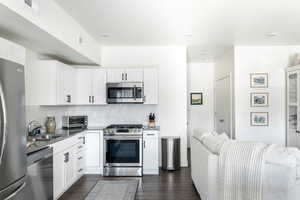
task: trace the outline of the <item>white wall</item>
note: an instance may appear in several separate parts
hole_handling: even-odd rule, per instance
[[[190,147],[190,137],[192,134],[194,129],[201,128],[212,131],[214,128],[214,63],[189,63],[188,66],[188,125],[188,147]],[[190,92],[203,92],[203,105],[190,105]]]
[[[236,135],[237,139],[242,140],[261,141],[261,142],[281,144],[284,145],[286,136],[285,127],[286,120],[285,113],[285,100],[286,96],[285,81],[285,69],[288,65],[290,55],[294,53],[300,52],[300,46],[241,46],[237,46],[235,49],[235,98],[236,106],[235,104]],[[269,87],[265,89],[250,89],[250,73],[256,73],[258,72],[269,73]],[[265,108],[250,108],[250,92],[269,92],[269,107]],[[254,127],[250,126],[250,112],[269,112],[269,127]]]
[[[161,132],[161,136],[175,135],[181,137],[181,166],[187,166],[187,92],[187,56],[186,47],[182,46],[172,46],[160,47],[156,46],[150,47],[144,47],[140,46],[136,47],[132,46],[124,47],[118,47],[104,47],[102,50],[102,66],[107,67],[127,67],[150,66],[157,66],[159,73],[159,99],[158,112],[160,120]]]

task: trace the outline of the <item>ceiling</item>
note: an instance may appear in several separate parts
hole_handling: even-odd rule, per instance
[[[55,0],[72,16],[96,39],[103,45],[188,45],[188,56],[190,61],[210,61],[220,54],[227,48],[237,45],[296,45],[300,44],[300,0],[108,0],[91,0],[85,1],[75,0],[71,1],[61,0]]]

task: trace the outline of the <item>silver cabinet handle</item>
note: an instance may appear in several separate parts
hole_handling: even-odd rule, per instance
[[[124,73],[122,73],[122,80],[124,80]]]
[[[89,96],[89,103],[91,103],[91,96]]]
[[[84,137],[80,137],[77,139],[82,139],[83,140],[83,144],[87,143],[86,142],[86,138],[83,136]]]
[[[84,157],[79,157],[78,160],[82,160],[83,158]]]
[[[147,136],[154,136],[156,134],[147,134]]]
[[[66,102],[69,103],[71,103],[71,95],[68,95],[66,96],[67,98]]]
[[[77,171],[79,172],[84,171],[82,170],[84,169],[80,169],[80,170]]]
[[[125,80],[127,80],[127,72],[125,75]]]
[[[300,132],[299,130],[295,130],[297,131],[295,132],[299,134]]]
[[[16,191],[4,199],[4,200],[8,200],[13,198],[14,197],[25,188],[26,184],[25,181]]]
[[[2,161],[2,160],[6,143],[7,129],[7,119],[6,104],[5,100],[4,93],[1,83],[0,84],[0,99],[1,109],[2,113],[0,113],[2,115],[1,118],[0,130],[2,135],[1,147],[0,152],[0,166]]]
[[[93,95],[92,97],[92,103],[96,102],[95,101],[95,97]]]

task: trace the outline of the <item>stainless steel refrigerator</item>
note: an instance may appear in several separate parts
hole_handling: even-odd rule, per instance
[[[25,113],[25,94],[24,71],[24,66],[0,58],[0,200],[13,200],[18,194],[22,192],[26,185],[25,179],[26,177],[27,162],[26,157],[26,136]]]

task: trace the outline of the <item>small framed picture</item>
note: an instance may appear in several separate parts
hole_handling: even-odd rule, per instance
[[[251,107],[268,107],[269,105],[269,93],[251,93],[250,95]]]
[[[250,74],[250,87],[253,88],[268,88],[268,73],[254,73]]]
[[[268,112],[251,112],[250,115],[250,122],[251,126],[268,126],[269,124],[269,117]]]
[[[202,105],[203,103],[203,94],[201,93],[191,93],[190,98],[191,98],[190,102],[191,100],[190,104],[193,105]]]

